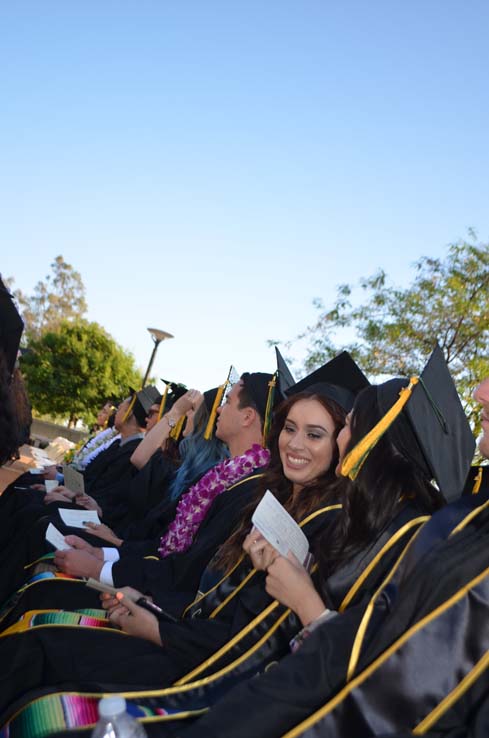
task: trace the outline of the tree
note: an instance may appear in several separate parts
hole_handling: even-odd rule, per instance
[[[77,320],[72,322],[65,321],[60,324],[57,331],[48,331],[39,338],[30,341],[28,350],[22,358],[21,365],[27,384],[30,400],[36,412],[66,418],[72,426],[80,417],[87,424],[92,423],[100,406],[110,397],[127,397],[129,387],[140,387],[142,375],[135,369],[133,356],[120,347],[98,323]]]
[[[80,274],[71,265],[64,261],[63,256],[57,256],[51,265],[52,275],[47,275],[44,281],[39,281],[35,287],[31,297],[24,295],[19,289],[14,292],[20,306],[25,324],[25,334],[27,339],[39,339],[45,331],[57,331],[62,321],[82,318],[88,308],[85,299],[85,289]]]
[[[349,345],[340,347],[349,350],[365,372],[373,377],[385,374],[410,376],[421,371],[436,341],[440,344],[475,432],[479,431],[478,412],[470,396],[475,386],[482,378],[489,376],[489,244],[476,244],[474,232],[470,232],[473,242],[460,241],[449,246],[446,259],[422,258],[415,264],[415,278],[409,287],[402,289],[391,286],[383,270],[361,281],[360,288],[365,298],[359,304],[353,305],[353,288],[347,284],[339,286],[334,306],[327,310],[319,300],[314,302],[320,311],[318,321],[301,335],[311,340],[305,366],[310,370],[322,364],[338,352],[337,335],[339,329],[354,330],[355,338]]]

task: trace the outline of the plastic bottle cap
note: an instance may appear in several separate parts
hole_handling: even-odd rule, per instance
[[[112,696],[110,697],[102,698],[99,703],[98,708],[100,717],[107,718],[115,716],[124,713],[126,709],[126,702],[124,698],[119,696]]]

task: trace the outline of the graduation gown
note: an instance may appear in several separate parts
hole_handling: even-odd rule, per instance
[[[345,685],[355,639],[361,634],[360,625],[368,624],[365,636],[357,641],[361,647],[357,665],[350,678],[361,673],[405,633],[450,598],[489,565],[489,510],[470,504],[470,499],[462,499],[437,512],[421,530],[400,563],[393,578],[375,599],[371,616],[366,618],[367,606],[372,600],[368,595],[354,607],[328,621],[313,632],[297,652],[288,656],[269,672],[236,687],[192,727],[177,732],[184,738],[196,738],[201,735],[222,738],[231,734],[236,738],[252,735],[256,738],[277,738],[305,722],[297,735],[325,736],[389,735],[406,726],[384,723],[385,714],[403,719],[405,703],[417,687],[429,701],[434,692],[425,690],[424,674],[429,673],[437,690],[446,683],[446,668],[450,665],[452,681],[458,670],[468,651],[446,646],[453,639],[435,622],[425,641],[417,641],[416,658],[409,661],[405,654],[403,668],[391,668],[398,655],[390,662],[391,672],[372,674],[367,698],[360,689],[344,699],[340,707],[321,719],[320,710],[333,703],[334,697]],[[459,633],[458,643],[478,639],[478,630],[464,628],[468,621],[456,612],[451,624]],[[476,702],[475,697],[452,722],[458,720],[462,736]],[[443,655],[443,664],[431,660],[434,650]],[[319,717],[311,728],[306,723],[316,712]],[[374,723],[376,732],[369,732],[374,717],[382,723]],[[454,535],[449,534],[461,525],[465,526]],[[485,624],[482,631],[487,634],[487,620],[482,620]]]
[[[190,548],[185,552],[172,554],[164,558],[143,559],[139,556],[126,556],[114,565],[112,572],[116,586],[130,585],[143,592],[152,596],[155,601],[164,603],[174,615],[179,615],[183,609],[193,598],[198,586],[202,573],[218,548],[229,536],[241,517],[243,509],[253,498],[257,484],[263,473],[257,469],[253,474],[249,475],[232,486],[215,499],[199,529]],[[50,579],[37,579],[14,599],[15,604],[5,608],[2,614],[2,627],[9,625],[27,609],[73,609],[99,606],[98,594],[88,590],[80,580]],[[156,554],[157,541],[153,541],[151,553]]]
[[[234,599],[232,606],[226,605],[213,620],[208,618],[199,623],[195,620],[187,621],[173,625],[160,624],[160,630],[163,641],[173,655],[173,666],[172,679],[182,674],[175,671],[176,648],[180,654],[179,661],[189,667],[192,659],[194,663],[208,659],[191,678],[192,683],[197,675],[199,682],[206,681],[209,670],[221,669],[229,664],[234,679],[236,658],[261,637],[265,627],[270,631],[266,639],[267,653],[261,655],[262,663],[268,667],[272,661],[283,656],[287,649],[289,639],[298,629],[298,623],[293,618],[278,622],[285,608],[279,605],[272,619],[268,616],[258,623],[256,618],[252,621],[255,626],[249,634],[243,626],[260,609],[266,614],[266,603],[270,601],[259,578],[264,573],[256,573],[255,584],[244,586]],[[353,601],[367,585],[374,586],[383,575],[390,555],[398,556],[400,546],[404,546],[409,535],[416,530],[417,525],[408,525],[419,515],[413,507],[407,504],[397,517],[369,548],[369,557],[364,551],[357,556],[358,567],[356,571],[352,568],[349,580],[345,574],[341,579],[345,586],[336,586],[336,607],[340,607],[347,596]],[[171,694],[161,693],[153,699],[148,694],[142,694],[138,703],[143,703],[144,708],[159,710],[174,710],[178,706],[188,711],[188,692],[185,688],[178,695],[173,688]],[[194,616],[203,617],[217,603],[215,593],[210,593],[209,603],[196,602],[201,612],[190,611]],[[220,646],[226,646],[227,653],[211,657],[204,649],[205,640],[215,650]],[[167,734],[166,726],[159,726],[159,732],[153,725],[151,735]],[[197,689],[190,695],[193,699],[202,697],[201,690]],[[226,598],[227,589],[222,587],[219,599]],[[222,685],[218,684],[216,698]],[[11,636],[5,640],[13,640],[17,636]],[[228,735],[233,733],[224,731],[221,735]],[[206,694],[203,698],[207,699],[213,695]],[[354,587],[360,579],[360,587]],[[257,680],[250,680],[247,684],[252,684]],[[380,538],[384,544],[379,547]],[[237,643],[238,635],[242,640]]]
[[[236,594],[215,619],[205,617],[216,602],[215,597],[208,605],[207,610],[200,609],[201,617],[195,617],[195,611],[178,623],[160,622],[160,634],[164,648],[137,638],[133,638],[113,629],[103,628],[40,627],[0,638],[0,658],[5,665],[10,664],[5,670],[0,697],[0,711],[19,698],[25,691],[46,685],[60,684],[68,688],[74,687],[111,691],[137,686],[146,689],[167,686],[214,653],[271,601],[264,588],[264,573],[258,571],[255,578],[248,580],[250,566],[246,563],[233,571],[232,580]],[[308,537],[316,534],[324,527],[325,521],[318,515],[303,527]],[[217,599],[227,600],[228,588],[223,586]],[[282,650],[286,648],[291,632],[287,631],[283,636]],[[330,512],[332,517],[339,506],[335,505]],[[241,644],[241,648],[247,648],[246,641]],[[251,633],[250,642],[256,637]],[[292,633],[298,628],[294,624]],[[31,662],[34,668],[27,668]]]
[[[91,463],[87,465],[83,473],[85,484],[85,491],[96,499],[99,492],[103,489],[108,487],[118,481],[135,476],[138,470],[131,464],[130,459],[134,451],[142,439],[142,434],[138,434],[124,441],[124,439],[116,439],[112,443],[106,450],[97,455]]]

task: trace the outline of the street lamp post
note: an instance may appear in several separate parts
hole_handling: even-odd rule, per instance
[[[164,340],[174,338],[173,335],[165,331],[153,328],[146,328],[149,332],[154,343],[153,349],[150,358],[146,371],[142,384],[142,388],[144,388],[153,364],[159,344]]]

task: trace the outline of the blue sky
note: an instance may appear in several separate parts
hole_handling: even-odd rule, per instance
[[[26,293],[48,273],[50,263],[59,253],[80,272],[88,292],[89,318],[102,324],[145,368],[152,346],[146,327],[155,325],[176,335],[159,349],[154,373],[204,389],[221,381],[232,361],[239,370],[273,370],[274,356],[265,339],[291,339],[315,318],[312,298],[332,301],[338,283],[353,282],[383,267],[396,284],[407,284],[413,275],[412,265],[421,255],[442,256],[448,245],[475,227],[481,241],[489,241],[488,58],[489,3],[468,0],[348,1],[179,2],[138,0],[22,0],[1,4],[0,91],[3,105],[0,117],[0,271]],[[306,348],[296,343],[289,352],[300,366]]]

